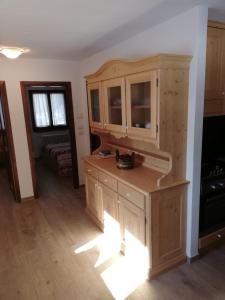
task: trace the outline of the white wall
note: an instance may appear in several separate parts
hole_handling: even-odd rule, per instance
[[[77,62],[50,60],[28,59],[20,58],[16,60],[9,60],[4,58],[0,58],[0,80],[6,81],[6,85],[10,111],[13,135],[15,147],[16,157],[21,195],[23,197],[28,197],[33,195],[31,173],[27,142],[23,109],[20,87],[20,81],[70,81],[72,85],[72,89],[74,108],[76,131],[78,158],[82,155],[82,148],[79,146],[82,145],[83,133],[82,126],[83,128],[83,120],[82,107],[79,103],[79,99],[76,95],[78,90],[78,75],[79,67]],[[80,170],[82,160],[78,159],[80,183],[83,183],[82,174]]]
[[[187,172],[187,177],[190,181],[188,192],[188,208],[187,215],[188,217],[187,222],[188,226],[187,235],[187,253],[190,258],[198,255],[199,220],[200,192],[201,159],[202,139],[204,104],[205,76],[206,59],[207,37],[208,9],[206,7],[198,10],[198,17],[196,21],[195,44],[195,55],[193,59],[193,65],[190,74],[189,103],[188,125]]]
[[[139,58],[158,53],[166,53],[187,54],[193,56],[190,72],[189,103],[187,166],[187,177],[190,181],[188,196],[187,249],[187,254],[190,258],[198,253],[198,248],[197,244],[198,238],[198,227],[199,195],[200,186],[199,181],[200,177],[201,145],[203,110],[203,103],[205,63],[206,37],[208,10],[207,8],[199,6],[155,27],[150,29],[111,48],[96,54],[82,61],[80,65],[82,88],[78,96],[81,97],[85,114],[85,118],[87,121],[86,92],[85,81],[82,76],[95,72],[106,60],[120,58]],[[83,151],[88,153],[89,149],[89,141],[88,134],[85,134],[84,146]],[[88,121],[84,132],[88,133]]]

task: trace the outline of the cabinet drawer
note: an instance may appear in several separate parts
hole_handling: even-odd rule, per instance
[[[99,181],[101,182],[110,188],[115,191],[117,191],[117,180],[114,178],[104,173],[99,171]]]
[[[141,193],[135,190],[120,182],[118,182],[118,193],[130,201],[134,204],[142,209],[146,208],[145,207],[145,198],[144,194]]]
[[[98,178],[98,170],[94,167],[87,163],[84,163],[84,165],[85,173],[86,173],[93,176],[93,177]]]
[[[199,248],[200,252],[201,250],[203,251],[215,246],[216,246],[222,242],[224,242],[225,240],[225,228],[223,228],[219,230],[210,234],[199,239]]]

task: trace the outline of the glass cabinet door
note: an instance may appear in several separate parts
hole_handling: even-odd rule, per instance
[[[124,78],[115,78],[117,79],[108,80],[103,82],[104,103],[105,111],[105,122],[104,127],[107,129],[118,132],[125,132],[126,130],[125,104],[125,82]]]
[[[94,83],[88,85],[88,93],[89,113],[90,127],[95,127],[102,128],[103,126],[102,112],[103,112],[102,106],[101,97],[100,83]]]
[[[133,135],[141,136],[145,138],[156,138],[156,110],[157,84],[157,75],[155,71],[151,72],[147,72],[133,75],[126,77],[127,101],[127,122],[128,127],[127,132]]]

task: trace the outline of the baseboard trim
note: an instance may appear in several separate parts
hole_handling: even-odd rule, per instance
[[[184,254],[182,254],[170,260],[165,263],[154,267],[149,270],[149,275],[148,277],[150,280],[155,278],[161,274],[170,270],[186,262],[187,258]]]
[[[200,259],[200,255],[198,254],[195,256],[191,257],[187,257],[187,263],[190,264],[191,264]]]
[[[27,197],[21,198],[21,202],[23,202],[21,203],[31,201],[35,200],[34,196],[29,196],[31,197]]]

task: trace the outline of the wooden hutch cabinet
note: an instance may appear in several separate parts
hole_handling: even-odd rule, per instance
[[[147,250],[149,277],[153,277],[177,264],[185,261],[186,257],[185,251],[186,209],[186,190],[188,182],[186,178],[186,156],[189,66],[191,57],[182,55],[170,55],[162,54],[135,61],[114,60],[106,63],[95,73],[86,77],[87,82],[90,130],[101,137],[101,145],[92,155],[84,157],[86,184],[86,211],[99,228],[104,231],[105,217],[108,213],[120,226],[121,250],[125,255],[131,248],[130,237]],[[135,153],[135,167],[130,170],[119,170],[116,165],[115,157],[103,158],[99,156],[99,150],[108,149],[113,155],[117,149],[124,153]]]

